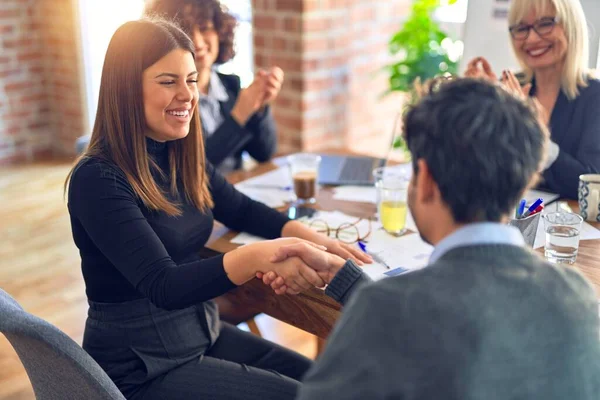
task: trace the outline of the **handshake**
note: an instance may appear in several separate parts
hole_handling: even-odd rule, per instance
[[[307,240],[295,238],[281,238],[242,246],[232,253],[237,253],[241,260],[245,260],[246,266],[251,268],[252,275],[262,280],[266,284],[272,287],[276,294],[297,294],[313,287],[322,287],[329,283],[343,267],[347,259],[352,259],[359,265],[372,262],[371,257],[352,246],[333,239],[320,240],[320,245]]]

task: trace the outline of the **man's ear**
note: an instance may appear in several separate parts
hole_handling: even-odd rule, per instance
[[[417,162],[417,167],[416,184],[414,190],[416,191],[415,196],[419,203],[426,204],[433,202],[439,195],[439,190],[432,176],[425,160],[421,158]]]

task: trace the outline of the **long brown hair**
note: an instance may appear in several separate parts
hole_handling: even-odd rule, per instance
[[[167,199],[151,175],[150,168],[157,166],[148,157],[145,133],[147,129],[143,100],[142,75],[144,70],[175,49],[187,49],[194,57],[194,45],[188,36],[172,22],[156,18],[146,18],[141,20],[127,22],[117,29],[108,46],[102,72],[97,112],[89,147],[70,172],[65,183],[65,189],[78,164],[89,158],[99,158],[114,164],[124,173],[135,192],[149,209],[165,211],[168,215],[181,215],[181,210],[177,205]],[[169,164],[171,184],[170,190],[175,196],[178,192],[177,183],[181,181],[186,199],[202,211],[214,206],[209,190],[205,171],[206,163],[199,116],[197,105],[191,119],[189,134],[185,138],[168,142]]]

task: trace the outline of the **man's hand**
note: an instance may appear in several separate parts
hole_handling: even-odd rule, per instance
[[[296,257],[290,257],[273,265],[273,269],[270,273],[277,275],[280,282],[281,282],[281,286],[285,285],[285,293],[290,294],[297,294],[315,287],[321,287],[325,286],[325,283],[321,276],[301,259]]]
[[[271,271],[277,275],[282,283],[286,285],[286,293],[291,294],[297,294],[313,287],[323,287],[325,283],[322,278],[312,267],[307,265],[302,259],[291,255],[288,257],[277,257],[281,249],[290,246],[302,245],[320,252],[325,252],[325,247],[316,244],[309,241],[297,238],[280,238],[272,240],[255,243],[247,246],[252,248],[251,259],[260,265],[258,274]]]
[[[335,275],[345,264],[345,260],[338,256],[327,252],[309,244],[304,242],[301,242],[280,247],[274,255],[269,261],[275,263],[284,262],[291,257],[298,257],[308,266],[315,270],[324,283],[329,283]],[[262,279],[265,284],[270,285],[277,294],[295,294],[296,289],[287,285],[286,279],[279,275],[278,271],[273,270],[265,273],[257,273],[257,278]]]

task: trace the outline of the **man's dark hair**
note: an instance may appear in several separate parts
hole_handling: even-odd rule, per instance
[[[498,85],[478,79],[462,78],[431,85],[428,93],[415,105],[409,109],[404,118],[404,137],[413,158],[413,167],[417,173],[417,160],[424,159],[440,191],[444,202],[448,205],[456,222],[463,223],[482,221],[498,221],[505,215],[513,211],[525,189],[536,181],[545,152],[548,135],[546,128],[539,122],[537,113],[533,106],[506,91]]]
[[[210,21],[212,22],[219,38],[219,51],[216,62],[218,64],[222,64],[230,60],[235,56],[234,43],[234,35],[237,22],[234,16],[228,12],[227,8],[221,4],[219,0],[152,0],[147,3],[145,9],[144,13],[149,16],[159,16],[166,19],[174,20],[187,34],[191,36],[194,28],[197,27],[202,31]]]

